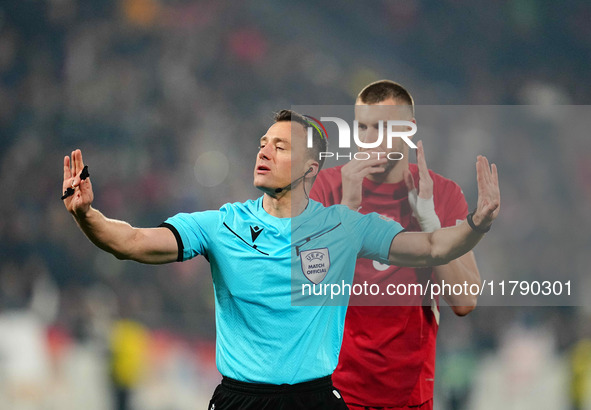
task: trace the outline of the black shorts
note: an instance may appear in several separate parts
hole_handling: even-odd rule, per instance
[[[339,391],[334,387],[330,375],[322,378],[292,385],[286,384],[280,385],[247,383],[224,377],[215,390],[207,410],[332,410],[344,410],[348,409]]]

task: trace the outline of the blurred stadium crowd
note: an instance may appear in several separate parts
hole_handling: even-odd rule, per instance
[[[187,263],[153,267],[120,261],[95,249],[80,233],[60,201],[62,159],[75,148],[81,148],[92,177],[96,207],[109,216],[140,226],[155,226],[177,212],[219,208],[221,204],[259,196],[249,180],[259,137],[271,121],[273,111],[296,104],[351,104],[362,86],[381,77],[396,80],[408,87],[419,105],[590,104],[589,72],[591,51],[591,5],[583,0],[559,3],[512,0],[500,2],[452,0],[430,3],[419,0],[360,2],[301,1],[297,2],[148,0],[1,0],[0,11],[0,233],[0,409],[74,408],[96,395],[92,409],[109,408],[111,382],[119,392],[138,387],[131,401],[141,409],[185,409],[208,397],[219,378],[215,370],[213,294],[208,264],[201,258]],[[503,214],[492,235],[476,251],[483,277],[492,269],[507,278],[578,280],[576,300],[571,307],[480,307],[466,318],[457,319],[445,310],[438,344],[438,408],[583,408],[591,355],[588,293],[591,289],[589,274],[591,179],[591,139],[586,126],[565,130],[548,127],[532,135],[499,127],[498,135],[479,135],[473,123],[470,132],[426,143],[430,167],[460,182],[471,205],[476,198],[473,168],[459,168],[481,151],[494,159],[502,173]],[[478,387],[484,383],[513,400],[499,405]],[[537,392],[557,392],[558,407],[547,407],[548,396]],[[429,156],[429,152],[456,152],[448,158]],[[133,362],[120,364],[121,357],[137,357]],[[460,152],[449,145],[471,147]],[[135,352],[119,353],[131,344]],[[584,107],[572,109],[585,117]],[[541,116],[552,117],[552,107]]]

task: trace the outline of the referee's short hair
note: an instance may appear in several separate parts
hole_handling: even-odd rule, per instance
[[[358,94],[357,101],[362,104],[376,104],[384,101],[390,98],[395,100],[398,102],[409,106],[411,114],[414,118],[415,113],[413,97],[411,95],[403,86],[393,81],[387,80],[379,80],[368,85]]]
[[[308,148],[309,157],[315,160],[319,163],[319,170],[322,169],[325,158],[320,158],[320,152],[327,152],[327,137],[324,130],[315,120],[310,117],[307,117],[292,110],[283,109],[275,113],[274,118],[274,122],[280,122],[287,121],[296,122],[302,125],[307,133],[307,129],[311,127],[313,137],[312,148]]]

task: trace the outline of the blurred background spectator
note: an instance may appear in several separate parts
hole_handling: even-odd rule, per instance
[[[357,92],[370,81],[388,77],[407,86],[418,104],[441,106],[434,112],[460,118],[443,132],[426,126],[423,134],[431,168],[461,183],[471,205],[476,199],[473,163],[477,152],[487,154],[500,166],[504,213],[485,243],[476,250],[483,278],[573,281],[573,295],[565,307],[481,306],[466,318],[455,318],[444,308],[440,333],[436,409],[490,409],[591,408],[589,395],[590,281],[589,277],[591,174],[590,102],[591,4],[582,0],[568,0],[560,3],[513,0],[498,2],[449,0],[433,3],[416,0],[382,0],[371,2],[339,2],[303,0],[299,2],[150,0],[1,0],[0,7],[0,237],[0,409],[112,409],[124,395],[127,409],[203,409],[219,379],[215,366],[213,294],[208,264],[202,257],[183,264],[150,267],[118,260],[97,250],[82,236],[60,202],[62,156],[80,147],[92,174],[96,207],[109,216],[140,226],[155,226],[176,212],[215,209],[224,203],[258,197],[250,177],[260,135],[270,124],[273,111],[297,104],[352,104]],[[132,363],[116,364],[131,339],[136,340]],[[494,121],[514,112],[515,120],[497,125]],[[520,108],[515,104],[544,105],[544,109]]]

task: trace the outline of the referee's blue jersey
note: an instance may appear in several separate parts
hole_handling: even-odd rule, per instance
[[[243,203],[226,204],[217,211],[182,213],[168,219],[162,224],[173,231],[179,245],[179,262],[202,254],[210,262],[215,292],[216,337],[216,364],[222,375],[244,382],[279,384],[293,384],[331,375],[337,364],[342,339],[348,295],[332,298],[328,296],[321,299],[308,297],[310,285],[319,291],[324,284],[352,284],[356,258],[363,257],[387,263],[390,244],[395,235],[403,230],[397,222],[384,219],[375,213],[363,215],[340,205],[325,207],[312,199],[301,214],[293,218],[278,218],[270,215],[262,208],[262,197]]]

